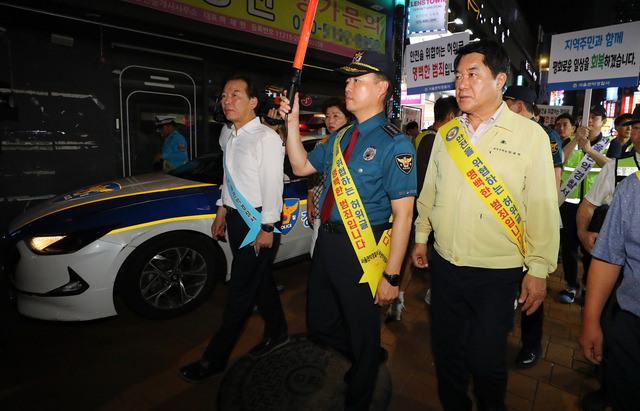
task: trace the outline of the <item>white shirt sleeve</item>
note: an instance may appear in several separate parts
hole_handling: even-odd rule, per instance
[[[284,179],[283,166],[285,150],[281,138],[272,130],[268,129],[269,132],[259,141],[258,152],[259,162],[258,166],[259,186],[262,202],[261,223],[274,223],[280,221],[282,212]]]
[[[585,196],[585,199],[595,206],[598,207],[604,204],[610,205],[615,188],[615,168],[616,162],[615,159],[606,163],[601,170],[593,185]]]

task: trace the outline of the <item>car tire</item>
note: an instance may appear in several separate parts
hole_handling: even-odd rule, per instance
[[[136,248],[124,264],[118,277],[118,288],[126,304],[133,312],[142,317],[156,320],[173,318],[189,312],[201,305],[211,295],[216,283],[220,265],[217,261],[218,252],[214,243],[210,243],[208,238],[200,234],[182,232],[163,235],[149,240]]]

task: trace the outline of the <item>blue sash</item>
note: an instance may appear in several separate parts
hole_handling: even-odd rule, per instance
[[[256,239],[261,227],[260,213],[247,201],[237,189],[230,174],[226,165],[226,154],[223,161],[225,172],[225,179],[228,192],[232,199],[239,213],[249,228],[249,231],[240,247],[241,248],[252,242]],[[281,233],[278,229],[274,227],[274,233]]]

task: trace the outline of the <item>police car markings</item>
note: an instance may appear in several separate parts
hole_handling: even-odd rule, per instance
[[[37,217],[25,223],[18,227],[13,231],[15,231],[35,221],[54,214],[73,208],[103,201],[140,195],[159,192],[164,192],[202,187],[211,186],[215,186],[218,184],[198,184],[196,185],[184,186],[173,188],[153,190],[120,195],[95,200],[73,205],[57,210],[51,212]]]

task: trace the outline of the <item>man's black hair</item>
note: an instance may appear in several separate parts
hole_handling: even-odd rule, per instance
[[[406,124],[405,128],[407,131],[411,129],[417,128],[419,127],[417,122],[415,121],[411,121]]]
[[[247,84],[247,89],[246,91],[249,98],[259,98],[260,90],[258,86],[252,76],[246,73],[233,73],[226,77],[224,80],[222,89],[224,89],[224,85],[230,81],[239,80],[243,81]]]
[[[567,113],[561,113],[556,119],[556,124],[558,120],[564,119],[568,119],[570,122],[570,123],[572,126],[576,126],[575,120],[574,118],[571,114]]]
[[[449,113],[453,112],[455,116],[460,115],[460,110],[457,103],[456,98],[451,96],[442,96],[435,101],[434,108],[434,120],[440,122],[445,121]]]
[[[454,62],[454,69],[457,70],[459,62],[462,56],[473,53],[478,53],[484,55],[483,62],[491,71],[494,79],[500,73],[509,74],[510,62],[509,58],[505,50],[497,43],[490,40],[484,39],[477,41],[471,42],[460,48]]]

